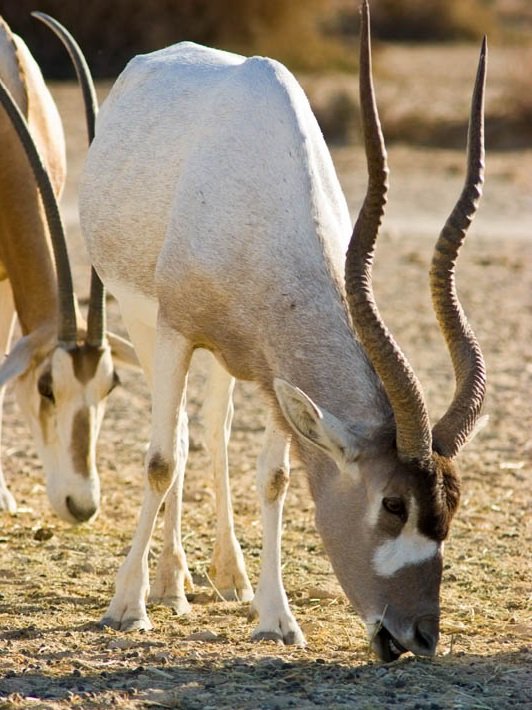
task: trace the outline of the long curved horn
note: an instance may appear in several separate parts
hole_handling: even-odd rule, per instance
[[[80,47],[69,31],[54,18],[40,11],[36,11],[31,14],[48,26],[59,38],[67,49],[75,69],[82,92],[85,110],[89,146],[93,139],[95,131],[95,123],[98,106],[97,98],[93,80],[87,63]],[[87,330],[86,343],[92,346],[100,347],[105,339],[106,327],[105,298],[105,289],[95,269],[91,266],[91,280],[87,322]]]
[[[486,386],[486,375],[485,364],[479,344],[468,322],[457,295],[455,280],[455,266],[457,255],[479,204],[484,178],[484,101],[487,55],[487,45],[485,37],[482,44],[476,80],[473,93],[468,133],[467,172],[465,183],[460,197],[446,223],[436,244],[430,272],[430,284],[434,309],[452,359],[456,382],[456,388],[453,400],[447,411],[433,429],[434,445],[440,454],[450,457],[455,456],[466,441],[476,422],[483,402]]]
[[[364,0],[362,7],[360,57],[360,97],[368,175],[367,193],[354,228],[346,259],[345,276],[347,297],[354,326],[368,356],[383,384],[393,409],[397,429],[396,440],[399,455],[406,460],[426,461],[430,458],[432,450],[432,438],[430,424],[421,386],[412,368],[382,320],[374,299],[372,284],[372,266],[376,241],[386,201],[388,171],[385,148],[375,98],[372,77],[368,1]]]
[[[77,328],[72,279],[66,244],[65,234],[58,205],[49,176],[33,139],[26,121],[4,83],[0,79],[0,102],[9,117],[25,151],[36,180],[37,185],[40,192],[46,215],[54,253],[58,284],[59,313],[58,336],[58,341],[61,346],[67,349],[75,348],[77,336]]]
[[[95,120],[98,109],[97,97],[89,68],[82,52],[77,42],[71,34],[59,21],[47,14],[39,11],[34,11],[30,14],[38,19],[50,28],[60,39],[69,53],[72,63],[75,69],[80,86],[82,91],[86,116],[87,129],[89,144],[91,143],[94,137],[94,130]]]

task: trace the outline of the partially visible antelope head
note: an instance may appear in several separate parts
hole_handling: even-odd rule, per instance
[[[368,174],[367,194],[355,225],[346,260],[345,283],[350,314],[356,333],[379,377],[394,414],[388,425],[371,431],[348,426],[310,400],[304,393],[281,381],[276,381],[276,392],[285,416],[300,435],[330,455],[344,475],[322,475],[313,487],[318,527],[340,583],[367,625],[372,646],[382,660],[393,660],[409,649],[419,655],[433,655],[438,641],[440,610],[439,601],[443,548],[460,496],[460,481],[454,458],[474,432],[484,397],[486,376],[481,350],[460,304],[455,287],[455,260],[478,205],[484,174],[483,115],[487,43],[483,41],[472,102],[468,140],[467,175],[463,191],[436,243],[430,274],[433,305],[453,363],[456,385],[453,401],[440,421],[431,428],[422,388],[412,368],[382,320],[373,297],[372,266],[375,245],[386,201],[388,174],[386,153],[373,90],[368,3],[364,1],[362,11],[360,63],[360,96]],[[306,464],[316,456],[301,452]]]
[[[32,208],[33,230],[29,236],[27,225],[17,223],[15,213],[3,212],[8,224],[7,236],[25,233],[26,245],[21,242],[20,253],[2,259],[11,285],[23,335],[5,359],[0,369],[0,387],[14,377],[16,397],[31,430],[37,450],[45,470],[47,490],[52,507],[61,518],[72,523],[87,521],[96,515],[100,502],[100,485],[96,465],[96,443],[104,412],[106,397],[119,381],[114,364],[136,365],[136,358],[130,344],[118,337],[106,332],[103,287],[93,270],[87,327],[79,321],[63,227],[54,189],[36,143],[53,153],[53,146],[40,122],[28,123],[4,82],[0,80],[0,102],[23,149],[19,151],[18,161],[3,166],[13,184],[24,184],[24,189],[33,194],[33,202],[25,205],[27,221]],[[86,64],[78,62],[77,67],[82,77],[86,96],[93,97],[86,102],[89,134],[92,138],[96,99]],[[57,279],[46,277],[44,265],[31,263],[33,251],[42,250],[49,231],[53,253],[44,251],[42,257],[54,262]],[[44,84],[34,84],[28,87],[28,94],[35,103],[46,91]],[[62,27],[60,35],[75,56],[82,57],[74,41]],[[23,83],[35,82],[34,76],[20,64],[20,75]],[[47,301],[58,306],[42,313],[42,302]],[[39,110],[46,111],[44,99]]]

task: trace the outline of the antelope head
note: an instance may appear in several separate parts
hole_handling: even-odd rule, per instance
[[[45,471],[47,490],[52,507],[61,518],[71,523],[87,521],[96,515],[100,502],[100,484],[95,462],[97,438],[104,413],[106,397],[119,381],[115,369],[116,362],[130,366],[137,364],[131,345],[119,337],[106,332],[103,286],[93,270],[87,325],[79,323],[63,226],[55,194],[48,174],[24,117],[4,84],[0,81],[0,101],[16,132],[34,174],[51,240],[56,269],[58,309],[38,328],[24,335],[5,359],[0,369],[0,386],[14,377],[16,397],[30,428]],[[95,98],[92,104],[92,124],[96,107]],[[30,293],[33,285],[29,283],[26,290]],[[90,128],[90,107],[87,114]],[[90,86],[90,75],[86,79]]]
[[[276,381],[276,392],[284,414],[298,434],[335,460],[336,474],[322,456],[317,469],[321,471],[317,486],[310,481],[316,503],[316,522],[337,576],[351,602],[365,621],[374,651],[385,661],[394,660],[407,650],[422,655],[434,655],[439,636],[439,595],[444,541],[460,498],[460,484],[455,457],[474,432],[484,397],[486,376],[482,353],[458,300],[454,271],[457,254],[479,203],[484,173],[483,113],[487,42],[483,42],[472,102],[468,139],[467,175],[464,188],[436,243],[429,277],[434,308],[452,360],[456,381],[455,395],[446,413],[435,426],[431,427],[421,385],[407,360],[381,318],[373,297],[372,272],[374,249],[386,202],[388,167],[372,82],[368,1],[362,7],[360,71],[360,95],[368,173],[368,189],[352,235],[346,259],[345,282],[349,310],[356,334],[380,380],[392,414],[388,425],[367,432],[356,423],[346,424],[314,403],[302,392],[282,381]],[[316,453],[306,454],[303,447],[302,454],[306,464]]]

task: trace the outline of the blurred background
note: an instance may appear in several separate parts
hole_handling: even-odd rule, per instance
[[[24,38],[48,79],[72,78],[72,69],[61,44],[29,13],[37,9],[55,16],[74,34],[86,55],[95,78],[114,78],[134,54],[148,52],[185,39],[247,54],[264,54],[280,60],[296,73],[306,90],[328,141],[339,143],[357,139],[356,39],[358,31],[359,0],[87,0],[0,0],[1,13],[15,32]],[[463,144],[464,115],[476,54],[462,48],[476,46],[485,32],[490,42],[490,62],[496,61],[488,88],[488,147],[518,148],[530,144],[532,133],[532,82],[529,69],[532,58],[532,2],[528,0],[371,0],[376,77],[381,79],[378,93],[388,141],[405,140],[410,142],[455,147]],[[430,98],[424,95],[428,86],[415,80],[430,70],[434,85],[441,84],[445,96],[445,84],[453,77],[458,84],[464,83],[464,100],[455,102],[455,90],[449,90],[450,107],[432,106]],[[425,52],[428,45],[437,43],[438,51]],[[407,95],[410,106],[401,99]]]
[[[298,70],[328,70],[349,67],[352,63],[353,36],[358,32],[358,2],[354,0],[149,0],[14,0],[2,0],[2,13],[7,22],[33,46],[46,73],[53,78],[66,78],[70,73],[61,48],[49,40],[49,36],[29,14],[35,8],[53,15],[71,28],[84,50],[96,77],[114,77],[133,55],[150,51],[186,39],[248,54],[255,53],[270,55]],[[498,42],[525,42],[532,32],[532,3],[528,0],[374,0],[371,4],[374,38],[395,42],[447,42],[479,39],[485,32]]]

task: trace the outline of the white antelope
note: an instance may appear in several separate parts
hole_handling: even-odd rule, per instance
[[[226,447],[231,419],[233,377],[257,382],[271,411],[257,477],[263,524],[262,570],[251,608],[259,620],[253,636],[303,644],[304,637],[290,609],[281,578],[280,548],[282,507],[288,482],[290,439],[306,468],[319,532],[343,590],[366,623],[374,649],[382,659],[393,660],[407,650],[424,655],[434,654],[439,634],[439,598],[443,545],[459,500],[459,481],[454,458],[473,430],[484,397],[485,375],[481,351],[459,304],[454,285],[454,260],[477,205],[483,179],[483,100],[486,52],[483,48],[473,100],[466,186],[436,245],[431,275],[434,306],[452,357],[458,388],[447,412],[432,430],[419,381],[379,316],[372,296],[371,269],[374,245],[384,208],[388,171],[371,78],[368,4],[363,2],[360,89],[369,179],[368,191],[354,229],[329,153],[302,89],[283,65],[262,57],[247,58],[185,42],[132,60],[118,79],[101,109],[82,179],[80,198],[81,223],[93,264],[117,300],[152,390],[152,435],[146,462],[145,494],[132,547],[119,572],[114,596],[101,622],[118,629],[150,629],[145,603],[149,592],[148,549],[158,509],[166,497],[164,545],[151,595],[186,612],[185,583],[189,576],[180,534],[181,493],[187,448],[186,381],[193,350],[205,347],[216,356],[214,401],[207,410],[220,506],[215,547],[215,583],[226,594],[249,598],[250,587],[233,531],[228,493]]]
[[[106,396],[118,381],[113,362],[132,364],[137,360],[129,343],[105,331],[104,292],[98,277],[93,273],[87,327],[79,322],[64,234],[57,204],[66,176],[64,136],[59,114],[38,67],[25,44],[0,17],[0,148],[0,348],[5,352],[9,348],[16,311],[23,335],[0,365],[0,411],[6,384],[12,378],[18,403],[28,424],[45,471],[47,490],[52,507],[61,518],[73,524],[88,520],[99,510],[100,486],[95,461],[96,442],[104,411]],[[0,510],[15,512],[16,504],[0,468]]]

